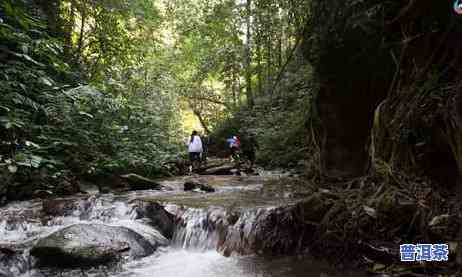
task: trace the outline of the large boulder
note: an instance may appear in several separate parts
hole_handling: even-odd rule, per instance
[[[143,237],[129,228],[110,226],[99,224],[75,224],[60,230],[44,238],[40,239],[32,249],[30,254],[37,258],[40,266],[67,267],[80,267],[91,266],[115,262],[121,259],[137,259],[151,254],[156,250],[157,246],[150,243]]]
[[[42,213],[47,216],[68,216],[72,214],[77,207],[78,203],[78,201],[74,199],[73,200],[69,199],[45,199],[42,203]]]
[[[170,240],[172,238],[175,226],[174,221],[174,215],[166,211],[164,207],[159,203],[146,200],[135,200],[136,218],[137,219],[147,218],[149,225],[159,230],[162,235]]]

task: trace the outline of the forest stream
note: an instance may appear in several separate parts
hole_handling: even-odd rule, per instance
[[[310,276],[445,277],[462,276],[462,0],[439,1],[289,0],[0,0],[0,277],[124,277],[135,276],[184,277],[301,277]]]
[[[302,257],[264,257],[245,249],[245,240],[252,240],[252,228],[258,228],[257,222],[262,215],[280,205],[290,205],[297,201],[297,192],[290,189],[269,192],[262,190],[266,181],[279,178],[279,174],[272,173],[261,176],[190,176],[165,179],[161,183],[164,187],[163,191],[152,190],[134,191],[117,194],[100,194],[90,188],[88,193],[64,198],[11,203],[0,210],[0,276],[19,276],[30,277],[53,276],[158,276],[166,277],[197,276],[276,276],[280,277],[299,276],[348,276],[344,273],[340,274],[326,263]],[[131,258],[104,266],[82,267],[61,268],[40,266],[37,258],[30,254],[32,248],[41,239],[70,226],[80,226],[81,224],[99,226],[116,226],[125,227],[135,232],[154,246],[155,250],[140,258]],[[183,191],[183,184],[188,181],[207,183],[217,191],[210,193],[199,191]],[[162,217],[156,207],[160,207],[174,218],[172,227],[166,225],[164,220],[154,220]],[[73,240],[80,235],[69,230],[64,239]],[[218,225],[225,226],[227,234],[225,239],[221,238]],[[234,224],[225,223],[234,215]]]

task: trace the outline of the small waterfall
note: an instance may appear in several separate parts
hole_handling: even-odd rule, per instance
[[[33,268],[34,260],[29,254],[29,250],[37,239],[44,237],[62,228],[79,223],[89,224],[94,223],[101,223],[109,225],[126,227],[136,232],[153,244],[168,245],[169,241],[157,230],[151,226],[147,220],[138,216],[139,210],[137,206],[126,199],[116,199],[111,195],[104,196],[74,197],[33,202],[24,202],[12,204],[0,210],[0,276],[5,277],[19,276],[28,272]],[[44,276],[39,274],[37,276]]]
[[[0,211],[0,243],[20,243],[40,237],[63,227],[78,223],[91,223],[117,224],[121,222],[131,221],[136,218],[137,212],[131,204],[126,204],[129,201],[115,200],[110,197],[97,197],[93,196],[88,198],[69,198],[46,200],[38,204],[30,204],[26,202],[19,203],[6,208]]]
[[[30,277],[60,276],[79,277],[99,276],[152,276],[152,269],[167,274],[161,276],[191,276],[178,274],[178,267],[189,266],[188,272],[195,272],[197,276],[256,276],[252,270],[246,274],[236,262],[241,259],[240,255],[253,258],[252,254],[269,253],[274,249],[292,249],[294,244],[289,239],[286,247],[279,238],[297,238],[297,233],[291,233],[291,224],[281,220],[284,213],[274,212],[273,205],[288,204],[291,200],[286,200],[276,193],[261,194],[263,177],[229,177],[210,177],[213,182],[221,182],[216,193],[208,195],[199,193],[184,192],[181,185],[176,186],[174,191],[160,192],[140,191],[121,194],[85,195],[78,195],[70,197],[12,203],[0,209],[0,277],[11,277],[15,276]],[[92,269],[78,270],[61,270],[36,268],[34,258],[29,255],[29,251],[37,240],[72,224],[101,224],[128,227],[154,244],[172,247],[160,247],[155,254],[136,261],[131,261],[109,273],[104,266]],[[206,208],[187,208],[183,203],[208,200],[217,204]],[[243,268],[252,267],[255,260],[249,259],[253,262]],[[172,240],[167,240],[162,234],[166,234]],[[288,276],[280,273],[273,276]],[[230,260],[222,256],[233,256]],[[161,201],[170,202],[164,206]],[[133,275],[129,272],[139,272]]]
[[[220,223],[224,216],[224,212],[221,210],[213,210],[211,211],[203,209],[190,208],[185,210],[181,216],[173,237],[173,245],[185,248],[190,248],[204,250],[216,249],[218,242],[218,233],[215,227]]]
[[[256,249],[260,229],[260,222],[273,208],[257,208],[240,211],[229,211],[223,208],[218,208],[215,207],[206,209],[188,208],[176,214],[178,222],[173,239],[173,245],[181,248],[203,250],[217,250],[227,256],[234,254],[254,254]]]

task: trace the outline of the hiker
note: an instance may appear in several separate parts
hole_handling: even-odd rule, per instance
[[[208,149],[210,144],[210,140],[209,136],[205,134],[206,135],[203,135],[201,139],[202,143],[203,150],[201,160],[204,165],[207,165]]]
[[[254,133],[248,133],[244,138],[244,140],[242,144],[242,152],[243,154],[247,159],[250,163],[250,169],[254,166],[256,158],[256,151],[259,147],[256,137]]]
[[[194,162],[196,161],[200,161],[201,157],[201,153],[203,152],[203,148],[201,139],[198,134],[197,131],[193,131],[187,143],[190,161],[193,167],[192,169],[194,170]]]
[[[235,160],[237,160],[238,156],[238,153],[240,145],[240,141],[238,137],[236,136],[232,136],[232,137],[226,140],[230,149],[231,158]]]

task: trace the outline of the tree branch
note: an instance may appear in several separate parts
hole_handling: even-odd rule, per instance
[[[186,96],[188,99],[193,100],[204,101],[213,103],[217,104],[222,105],[229,109],[230,108],[231,108],[229,104],[219,100],[210,98],[203,96]]]
[[[206,134],[210,134],[210,130],[207,125],[202,115],[198,110],[199,109],[194,108],[192,104],[190,102],[189,104],[191,108],[192,108],[193,112],[197,117],[199,120],[199,121],[204,129],[206,133]]]
[[[284,72],[285,72],[286,68],[292,59],[301,41],[303,36],[298,34],[296,42],[289,55],[287,59],[284,64],[280,70],[274,83],[271,89],[271,93],[274,91],[281,80]]]

